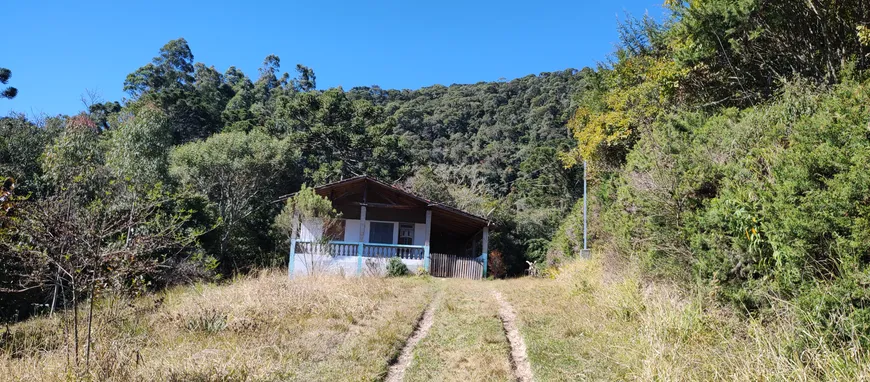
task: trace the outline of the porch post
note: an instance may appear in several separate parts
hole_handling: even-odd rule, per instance
[[[483,275],[484,279],[487,275],[488,267],[488,257],[489,231],[489,227],[487,226],[483,228],[482,234],[483,270]]]
[[[295,257],[296,239],[294,238],[295,239],[291,239],[291,246],[289,254],[288,265],[288,277],[290,278],[294,277],[293,276],[295,261]]]
[[[430,271],[430,246],[431,228],[432,210],[427,208],[426,213],[425,221],[426,227],[425,227],[424,250],[424,268],[427,273]]]
[[[357,274],[361,276],[362,274],[363,256],[364,242],[365,238],[366,218],[366,205],[364,202],[361,206],[360,224],[359,239],[357,252],[358,256],[358,267]]]

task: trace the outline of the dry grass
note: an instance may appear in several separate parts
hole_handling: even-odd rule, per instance
[[[412,363],[405,375],[405,381],[506,381],[513,380],[509,358],[510,350],[498,314],[498,307],[490,291],[490,283],[486,282],[452,279],[441,281],[443,292],[437,303],[433,325],[428,335],[417,345]]]
[[[322,277],[316,280],[306,279],[288,280],[282,272],[267,272],[226,286],[200,285],[176,289],[136,301],[104,300],[95,318],[95,340],[90,371],[84,376],[97,380],[187,380],[206,381],[229,380],[376,380],[384,375],[390,360],[395,357],[434,292],[433,282],[417,278],[392,279]],[[70,375],[59,319],[39,318],[14,326],[12,332],[37,339],[42,345],[29,344],[27,354],[0,353],[0,380],[49,381],[69,379]]]
[[[799,326],[789,305],[775,308],[779,315],[764,322],[749,321],[715,305],[703,296],[688,297],[672,285],[641,283],[633,273],[603,272],[601,260],[575,262],[561,269],[552,279],[526,279],[480,282],[409,277],[392,279],[328,277],[288,280],[283,272],[266,272],[222,286],[198,285],[181,288],[134,300],[102,299],[95,318],[95,342],[89,371],[75,376],[67,361],[67,348],[59,317],[33,319],[13,326],[11,336],[4,333],[0,348],[0,380],[45,381],[82,379],[115,381],[146,380],[187,381],[366,381],[383,379],[429,302],[439,293],[430,333],[418,344],[404,380],[499,381],[512,379],[508,346],[491,290],[495,287],[514,308],[536,381],[617,380],[766,380],[797,381],[836,380],[870,380],[870,356],[859,347],[833,348],[813,339],[812,331]]]
[[[794,314],[784,305],[778,319],[770,322],[749,321],[718,307],[702,296],[689,298],[672,286],[659,284],[643,285],[631,273],[618,275],[602,271],[599,259],[568,264],[553,280],[527,279],[504,281],[496,285],[514,306],[520,318],[520,330],[525,338],[536,379],[542,381],[595,380],[660,380],[677,381],[744,380],[807,381],[822,380],[870,380],[870,358],[854,349],[834,349],[818,343],[798,351],[794,346],[799,326],[793,320]]]

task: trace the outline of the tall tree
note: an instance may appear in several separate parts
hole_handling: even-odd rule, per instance
[[[269,260],[263,257],[270,254],[269,225],[279,206],[272,201],[299,185],[293,168],[298,157],[288,140],[278,140],[256,131],[250,133],[238,132],[219,133],[203,141],[189,143],[175,148],[170,157],[170,172],[180,183],[208,197],[221,220],[215,237],[209,236],[205,244],[217,253],[225,271],[245,270],[254,265],[264,265]]]
[[[123,88],[140,104],[152,103],[161,107],[168,116],[176,143],[184,143],[192,140],[205,138],[222,128],[221,113],[232,94],[231,88],[224,84],[220,74],[213,69],[201,64],[195,65],[193,61],[194,57],[185,39],[181,38],[169,42],[160,49],[159,55],[148,64],[128,75]]]

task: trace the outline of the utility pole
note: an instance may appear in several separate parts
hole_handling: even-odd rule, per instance
[[[583,244],[582,257],[589,258],[590,252],[588,248],[588,238],[587,211],[588,211],[587,207],[588,203],[587,195],[587,162],[584,158],[583,165]]]

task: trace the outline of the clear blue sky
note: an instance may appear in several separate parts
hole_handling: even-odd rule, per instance
[[[255,80],[263,58],[272,53],[280,57],[285,70],[291,72],[297,62],[315,69],[319,88],[376,85],[386,88],[416,88],[435,84],[470,83],[518,78],[529,74],[595,65],[611,52],[617,40],[616,23],[628,12],[637,17],[647,13],[659,19],[664,13],[661,0],[487,1],[422,1],[410,0],[385,2],[289,1],[147,1],[4,1],[2,19],[4,35],[0,50],[0,66],[13,70],[10,84],[20,90],[15,100],[0,100],[0,115],[12,111],[34,114],[74,114],[83,108],[79,98],[88,89],[99,91],[104,100],[121,100],[124,76],[150,61],[168,40],[186,37],[196,61],[215,66],[221,73],[234,64]]]

